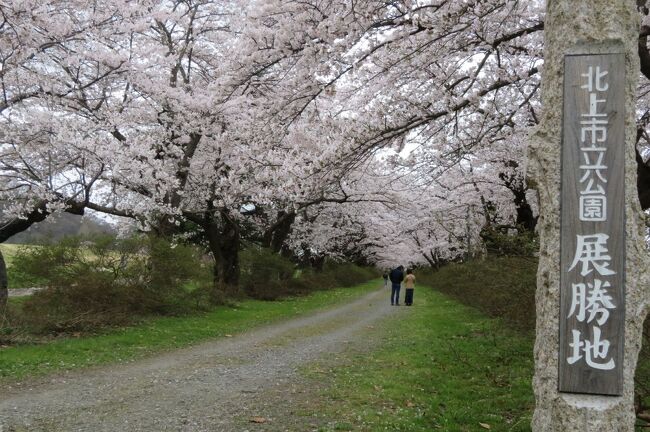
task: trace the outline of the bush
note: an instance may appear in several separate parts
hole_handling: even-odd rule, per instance
[[[361,267],[352,263],[344,263],[326,262],[323,272],[323,275],[332,281],[335,287],[350,287],[364,282],[378,276],[375,270],[367,267]]]
[[[289,295],[295,293],[290,282],[294,278],[295,266],[291,261],[268,249],[253,246],[243,251],[240,257],[240,266],[241,270],[240,283],[240,288],[247,295],[253,298],[265,300],[274,300],[280,297]]]
[[[45,285],[46,281],[41,278],[36,277],[30,274],[24,272],[23,269],[18,269],[13,266],[7,268],[9,288],[25,288],[40,287]]]
[[[151,314],[176,314],[195,308],[202,303],[201,294],[208,291],[201,286],[210,282],[209,272],[205,265],[201,265],[201,254],[196,248],[182,245],[172,245],[164,240],[148,236],[142,236],[121,240],[104,236],[91,239],[76,237],[65,238],[59,242],[35,247],[25,247],[20,249],[13,264],[17,271],[34,276],[43,282],[47,288],[36,293],[24,302],[22,309],[24,323],[33,331],[40,333],[90,330],[103,326],[124,324],[139,316]],[[190,281],[195,281],[195,290],[186,289]]]
[[[271,250],[258,247],[250,247],[241,253],[241,277],[240,286],[244,293],[250,297],[265,300],[273,300],[283,297],[294,295],[303,295],[315,290],[328,289],[339,287],[350,287],[378,276],[374,270],[360,267],[350,263],[337,263],[329,260],[320,273],[310,268],[304,269],[297,269],[294,263]]]
[[[510,233],[506,230],[495,228],[484,228],[481,232],[481,237],[485,245],[488,255],[499,256],[534,256],[539,250],[538,236],[534,232],[528,231],[518,231],[514,233]]]
[[[12,314],[12,327],[18,326],[34,334],[43,334],[88,331],[103,327],[128,324],[139,317],[151,315],[174,315],[208,308],[212,282],[212,265],[196,247],[181,244],[173,245],[165,240],[151,236],[141,236],[120,240],[104,236],[90,239],[68,237],[58,242],[37,246],[27,246],[20,248],[13,262],[14,270],[38,280],[45,289],[36,293],[21,304],[19,320]],[[272,300],[282,297],[305,294],[315,290],[356,285],[376,276],[373,271],[350,264],[327,263],[323,272],[296,269],[295,264],[275,253],[258,247],[251,247],[241,253],[241,271],[240,290],[252,298]]]
[[[379,276],[375,269],[363,267],[350,263],[340,263],[333,261],[327,261],[324,266],[322,271],[316,271],[310,268],[304,269],[299,279],[294,279],[293,284],[300,283],[307,287],[306,290],[330,289],[340,287],[351,287],[375,278]]]
[[[489,316],[502,318],[511,326],[521,330],[532,331],[535,325],[535,298],[537,259],[525,257],[489,257],[484,260],[477,260],[462,264],[449,264],[438,271],[428,270],[419,271],[417,275],[418,281],[450,296],[467,305],[480,309]]]

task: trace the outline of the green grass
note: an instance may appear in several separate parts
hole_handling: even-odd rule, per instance
[[[377,288],[380,284],[377,279],[351,288],[342,288],[316,292],[308,296],[292,298],[271,302],[249,300],[241,302],[235,307],[219,307],[208,313],[198,316],[149,319],[136,326],[108,331],[103,334],[91,337],[67,338],[40,345],[19,346],[0,348],[0,380],[21,379],[25,377],[45,374],[59,370],[66,370],[95,365],[127,361],[166,350],[188,346],[200,342],[238,333],[254,327],[307,313],[322,308],[345,302],[352,298],[358,297]]]
[[[339,419],[320,431],[406,431],[411,432],[439,430],[444,431],[528,431],[534,403],[531,382],[533,372],[532,337],[510,331],[503,324],[428,288],[419,287],[416,291],[415,305],[397,320],[387,326],[382,333],[383,342],[380,349],[372,353],[353,356],[351,363],[334,371],[334,382],[325,393],[326,417]]]

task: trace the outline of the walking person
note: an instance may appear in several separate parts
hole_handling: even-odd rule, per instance
[[[404,275],[403,270],[405,268],[401,265],[391,271],[389,275],[392,284],[391,295],[391,305],[399,306],[399,296],[401,287],[401,283],[404,279]]]
[[[382,276],[382,277],[384,281],[384,288],[387,288],[388,286],[388,274],[385,270]]]
[[[407,269],[404,281],[405,289],[405,299],[404,301],[405,305],[410,306],[413,304],[413,297],[415,285],[415,281],[416,279],[411,269]]]

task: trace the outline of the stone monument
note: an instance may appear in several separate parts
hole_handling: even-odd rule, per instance
[[[648,281],[649,256],[645,246],[643,214],[637,198],[635,150],[636,138],[635,110],[639,63],[637,48],[639,18],[634,0],[548,0],[545,27],[544,65],[542,75],[542,119],[530,141],[528,174],[539,194],[540,217],[538,226],[541,244],[537,280],[536,307],[537,312],[534,387],[536,406],[532,424],[534,431],[634,431],[634,375],[649,294]]]

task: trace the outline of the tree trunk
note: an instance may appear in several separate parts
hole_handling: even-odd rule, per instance
[[[436,268],[436,263],[433,259],[428,256],[426,252],[422,252],[422,255],[428,263],[431,268]]]
[[[503,172],[499,174],[499,178],[503,181],[505,186],[513,193],[513,200],[516,210],[516,224],[519,231],[525,231],[534,232],[536,226],[537,220],[529,203],[526,196],[527,189],[525,180],[519,172],[509,173]],[[519,164],[515,161],[507,161],[505,166],[512,168],[519,169]]]
[[[441,265],[441,258],[439,252],[439,251],[436,247],[436,250],[431,252],[431,254],[432,258],[435,263],[435,270],[439,270]]]
[[[516,207],[517,218],[516,219],[516,224],[519,230],[530,232],[534,232],[537,223],[537,219],[534,215],[531,207],[526,201]]]
[[[529,173],[535,182],[539,198],[540,215],[538,223],[540,238],[540,254],[537,278],[536,311],[535,375],[533,382],[536,404],[532,424],[533,430],[538,432],[563,431],[633,431],[635,422],[634,407],[634,373],[641,339],[643,319],[647,311],[648,287],[648,256],[644,243],[644,226],[636,188],[635,138],[636,134],[635,119],[636,85],[639,72],[637,14],[633,0],[548,0],[545,24],[544,68],[542,84],[543,113],[541,123],[531,139]],[[564,54],[586,49],[589,42],[589,50],[598,44],[605,54],[612,45],[625,52],[625,142],[617,143],[625,146],[625,190],[626,244],[625,285],[626,299],[623,389],[621,396],[605,396],[562,393],[558,391],[559,341],[558,331],[560,316],[560,171],[561,161]]]
[[[519,231],[534,232],[537,223],[537,219],[534,215],[531,207],[526,198],[526,189],[523,187],[513,187],[511,190],[514,196],[514,202],[516,209],[516,224]]]
[[[277,217],[276,222],[265,232],[262,241],[262,246],[269,248],[275,252],[282,252],[285,257],[287,252],[283,247],[283,246],[291,231],[291,229],[296,217],[294,212],[279,211]]]
[[[211,301],[216,304],[223,303],[227,297],[238,294],[240,273],[239,257],[240,239],[239,227],[236,222],[229,218],[227,214],[222,214],[223,216],[220,224],[213,220],[207,222],[204,227],[210,250],[212,254],[214,262],[213,267],[213,287],[210,296]]]
[[[6,267],[3,255],[0,250],[0,316],[4,314],[6,307],[8,296],[8,280]]]
[[[465,229],[466,243],[466,254],[467,260],[471,260],[473,257],[472,245],[471,236],[471,226],[470,226],[472,206],[468,206],[467,209],[466,225]]]
[[[650,208],[650,168],[644,163],[642,158],[638,151],[636,151],[637,171],[637,189],[641,206],[644,210]]]
[[[321,255],[312,255],[310,258],[310,263],[313,269],[317,272],[322,272],[324,267],[325,261],[325,256]]]

